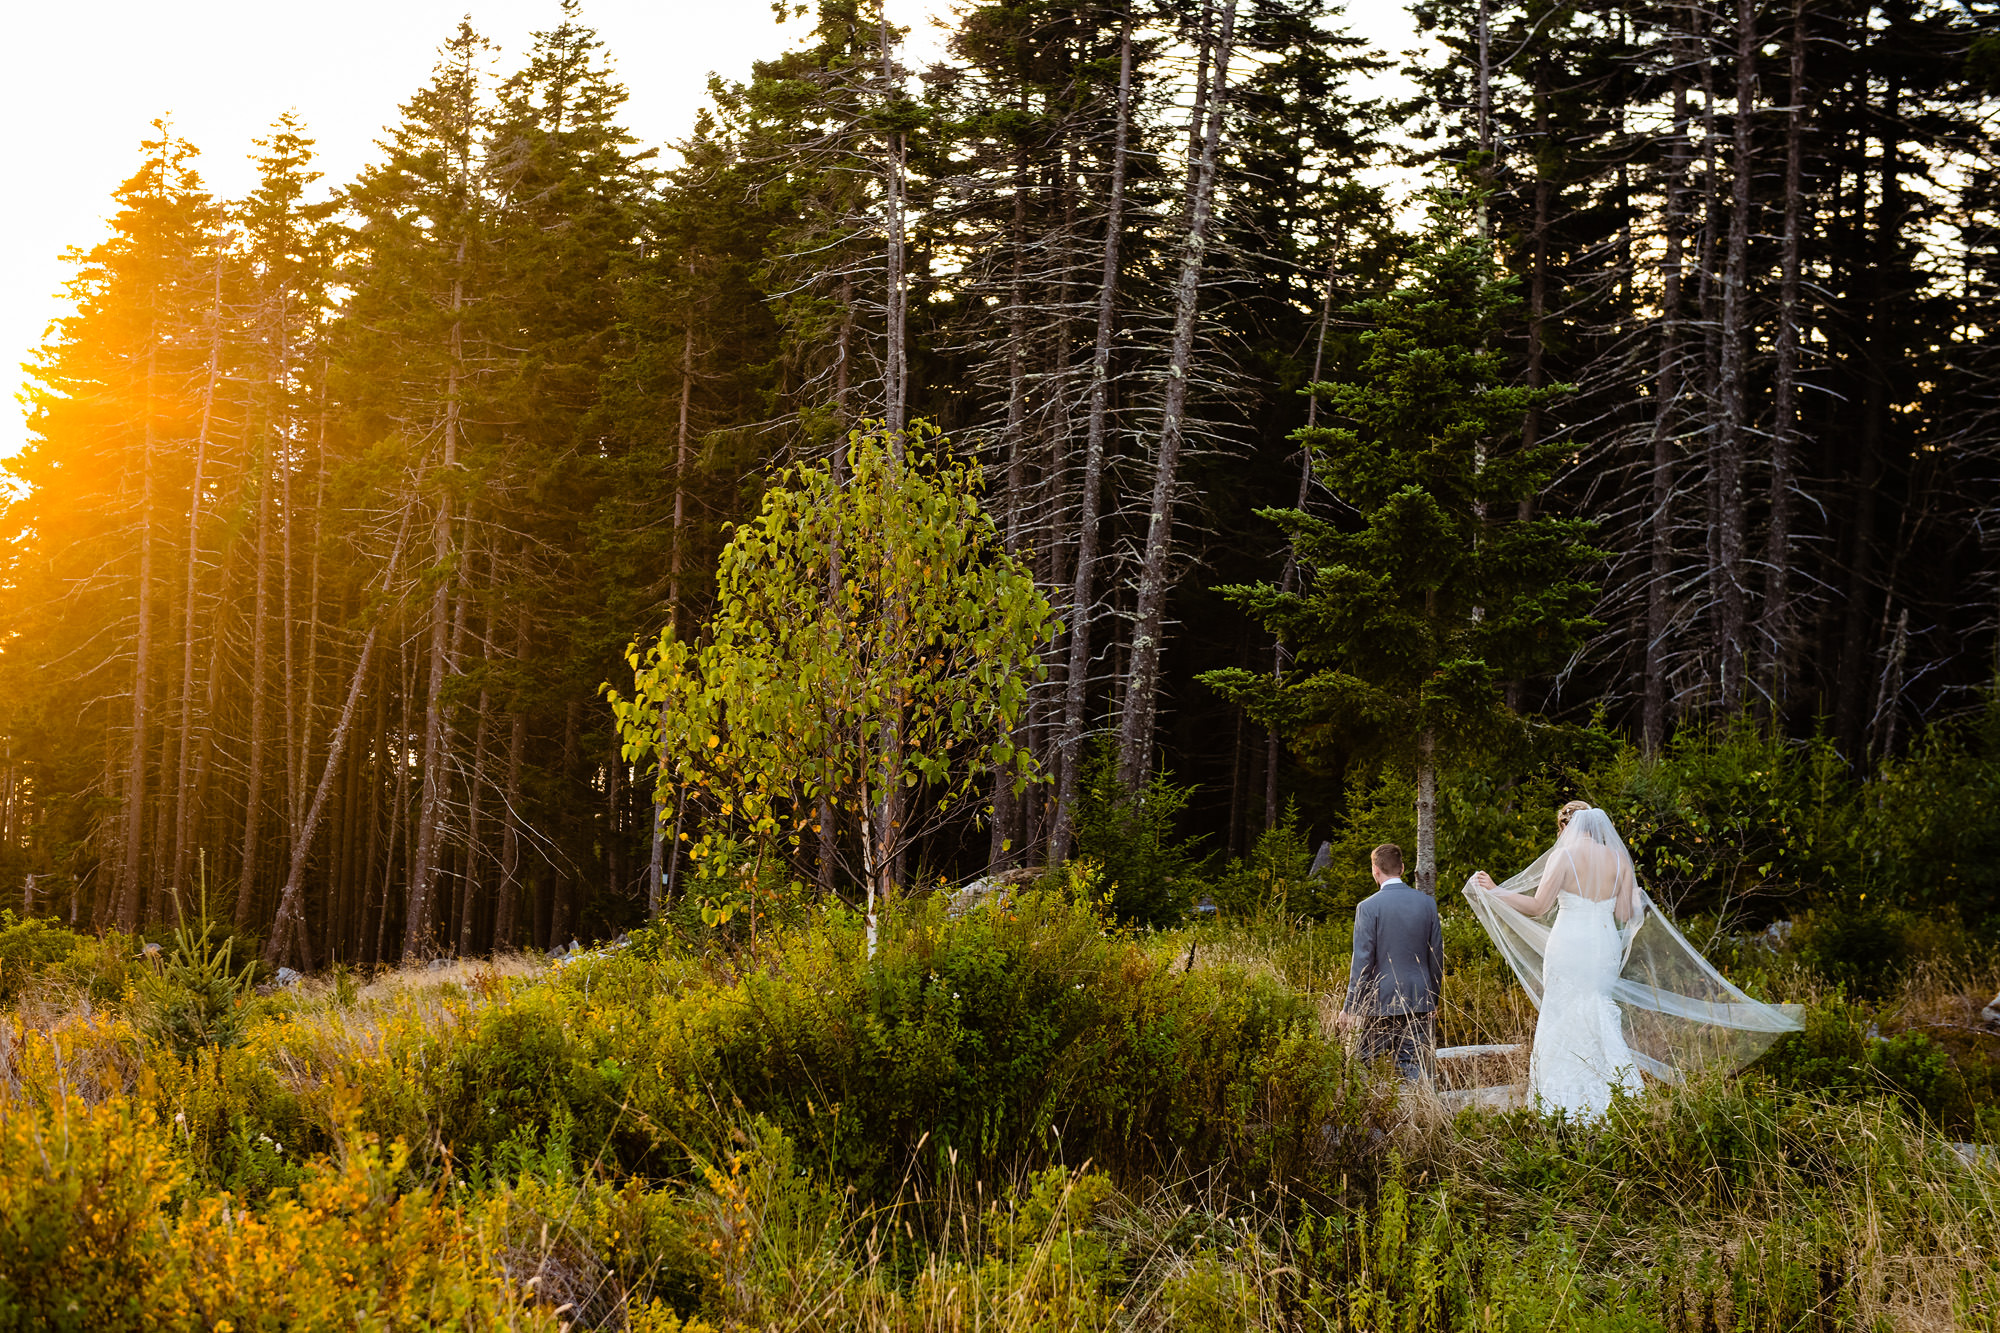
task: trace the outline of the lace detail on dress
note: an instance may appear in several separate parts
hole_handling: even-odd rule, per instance
[[[1530,1059],[1529,1092],[1545,1113],[1561,1112],[1577,1118],[1598,1119],[1608,1110],[1614,1087],[1636,1094],[1643,1086],[1636,1062],[1624,1037],[1621,1011],[1611,992],[1623,960],[1623,939],[1616,920],[1614,899],[1591,900],[1565,891],[1549,938],[1543,973],[1544,991]]]

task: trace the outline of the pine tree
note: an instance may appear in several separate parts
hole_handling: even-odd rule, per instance
[[[69,287],[77,312],[61,321],[33,368],[30,446],[7,465],[29,493],[7,507],[11,536],[31,540],[35,555],[12,590],[24,614],[9,620],[12,635],[36,635],[41,650],[82,665],[62,683],[77,702],[94,697],[123,701],[122,717],[92,708],[103,729],[91,740],[106,762],[96,790],[118,810],[96,839],[94,923],[133,931],[150,908],[144,889],[152,878],[146,834],[161,825],[157,750],[165,733],[155,696],[160,684],[161,615],[177,600],[164,576],[177,526],[167,519],[180,506],[201,432],[204,372],[212,345],[214,271],[221,242],[218,212],[194,168],[195,149],[156,121],[138,172],[118,189],[111,239],[72,257],[78,270]]]
[[[1203,678],[1309,755],[1345,745],[1413,770],[1417,792],[1416,877],[1426,891],[1435,891],[1435,801],[1438,767],[1519,735],[1524,719],[1506,701],[1501,682],[1550,668],[1582,642],[1594,589],[1579,573],[1596,554],[1587,544],[1589,524],[1578,519],[1509,515],[1522,499],[1537,495],[1558,463],[1557,446],[1521,443],[1521,417],[1558,391],[1507,385],[1492,335],[1517,302],[1508,282],[1496,280],[1491,245],[1477,235],[1474,208],[1462,198],[1435,196],[1427,224],[1390,293],[1354,312],[1368,324],[1355,360],[1339,378],[1315,386],[1336,423],[1300,432],[1314,453],[1318,479],[1352,516],[1345,520],[1269,510],[1291,533],[1308,581],[1294,594],[1265,583],[1224,590],[1285,641],[1297,666],[1282,682],[1240,669],[1211,672]]]

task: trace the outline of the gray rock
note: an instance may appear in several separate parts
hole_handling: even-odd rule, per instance
[[[1311,865],[1309,874],[1317,875],[1331,868],[1332,861],[1332,847],[1330,841],[1323,841],[1320,846]]]
[[[1990,1169],[2000,1168],[2000,1150],[1990,1145],[1955,1142],[1948,1145],[1953,1153],[1969,1168],[1976,1170],[1983,1168]]]
[[[2000,1028],[2000,995],[1996,995],[1995,1000],[1981,1011],[1981,1018],[1983,1022]]]
[[[1794,931],[1795,923],[1789,919],[1772,922],[1753,939],[1756,944],[1774,953],[1786,948]]]
[[[953,893],[947,905],[948,916],[958,918],[982,907],[1005,907],[1012,899],[1014,890],[1020,885],[1031,882],[1035,877],[1035,871],[1024,869],[1015,869],[984,876],[971,882]]]
[[[281,987],[288,987],[296,985],[304,979],[303,974],[289,967],[280,967],[277,971],[275,977],[276,984]]]

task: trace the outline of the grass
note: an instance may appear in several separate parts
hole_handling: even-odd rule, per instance
[[[1940,946],[1864,1002],[1827,981],[1804,954],[1720,949],[1732,974],[1767,997],[1806,1003],[1814,1023],[1746,1074],[1648,1090],[1593,1127],[1551,1123],[1527,1113],[1445,1115],[1349,1060],[1328,1021],[1345,991],[1347,928],[1260,917],[1160,933],[1124,933],[1064,896],[1027,894],[1009,910],[953,921],[927,899],[895,910],[873,966],[862,965],[858,922],[835,909],[737,948],[660,929],[623,951],[554,968],[528,955],[360,978],[336,973],[269,996],[241,995],[241,1043],[182,1054],[148,1032],[138,964],[113,940],[22,981],[0,1039],[0,1328],[578,1327],[656,1329],[1476,1329],[1763,1330],[2000,1328],[2000,1169],[1966,1166],[1950,1143],[2000,1140],[2000,1042],[1976,1017],[2000,981],[1993,958]],[[1467,920],[1447,922],[1446,1044],[1523,1042],[1534,1012]]]

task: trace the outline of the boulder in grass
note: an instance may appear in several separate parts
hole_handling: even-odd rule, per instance
[[[280,987],[288,987],[296,985],[304,979],[303,974],[289,967],[280,966],[275,975],[275,982]]]
[[[975,880],[954,892],[947,904],[948,917],[958,918],[982,907],[1004,907],[1011,901],[1015,890],[1021,886],[1031,883],[1037,878],[1038,872],[1032,869],[1021,868],[993,873]]]
[[[1984,1022],[1991,1026],[2000,1027],[2000,995],[1996,995],[1992,1003],[1982,1010],[1981,1017]]]

